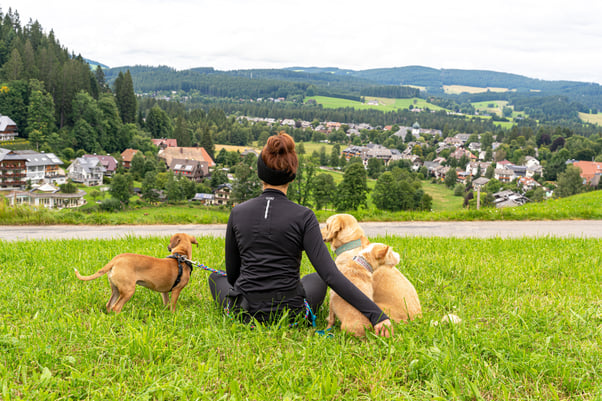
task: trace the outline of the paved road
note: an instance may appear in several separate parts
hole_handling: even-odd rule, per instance
[[[544,236],[596,238],[602,238],[602,221],[590,220],[580,220],[576,221],[505,221],[483,222],[409,222],[361,223],[368,237],[383,235],[461,237],[487,238],[492,237],[510,238]],[[168,236],[177,232],[185,232],[198,236],[223,236],[225,232],[225,225],[213,224],[211,225],[161,225],[71,226],[58,225],[46,226],[0,226],[0,240],[13,241],[44,239],[101,239],[122,238],[130,236]]]

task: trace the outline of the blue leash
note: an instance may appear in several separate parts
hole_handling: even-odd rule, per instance
[[[313,312],[307,300],[304,298],[304,303],[306,311],[305,312],[305,319],[311,321],[312,327],[316,327],[316,320],[317,316]],[[201,269],[212,272],[218,274],[222,276],[227,276],[226,272],[222,270],[217,270],[200,263],[192,261],[188,261]],[[227,316],[232,317],[230,311],[229,302],[225,309]],[[297,324],[295,323],[290,325],[292,326]]]

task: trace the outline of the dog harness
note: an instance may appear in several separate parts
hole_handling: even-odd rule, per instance
[[[357,248],[361,246],[361,239],[357,239],[342,245],[335,250],[335,254],[338,256],[343,253],[350,250]]]
[[[182,274],[183,274],[183,270],[182,263],[183,263],[189,266],[192,274],[193,268],[192,263],[184,256],[177,253],[168,256],[167,258],[172,258],[177,260],[178,266],[178,274],[176,279],[172,287],[171,287],[170,291],[178,285],[181,280]]]
[[[357,255],[353,257],[353,261],[362,266],[371,273],[373,273],[373,269],[369,262],[363,257],[361,255]]]

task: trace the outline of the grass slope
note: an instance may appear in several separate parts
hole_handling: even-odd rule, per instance
[[[383,111],[394,111],[400,109],[409,109],[410,104],[411,106],[419,108],[428,108],[431,110],[443,110],[443,108],[427,102],[423,99],[418,98],[406,99],[394,99],[386,98],[366,97],[366,102],[369,100],[373,100],[378,101],[378,105],[371,105],[357,101],[321,96],[313,96],[311,97],[307,97],[305,101],[312,99],[326,108],[344,108],[349,107],[362,110],[363,109],[375,109]]]
[[[288,400],[429,399],[433,400],[498,399],[543,400],[600,399],[602,363],[602,285],[600,273],[602,239],[453,239],[410,237],[370,238],[391,245],[403,255],[400,268],[415,285],[423,307],[424,317],[409,324],[396,325],[394,338],[382,339],[370,335],[364,340],[349,338],[336,327],[332,338],[320,337],[311,328],[261,327],[253,329],[229,319],[211,302],[207,284],[207,272],[195,268],[190,284],[183,291],[175,315],[162,307],[159,294],[140,287],[119,316],[103,312],[110,290],[104,277],[88,283],[76,280],[73,267],[89,275],[118,253],[131,252],[164,257],[168,236],[160,238],[131,238],[115,240],[0,242],[3,278],[0,314],[0,365],[1,399],[50,400],[84,399],[99,400],[242,400],[277,399]],[[223,239],[202,236],[192,258],[214,268],[224,268]],[[431,325],[450,311],[464,320],[459,326]],[[318,330],[326,327],[326,307],[318,312]],[[302,259],[302,274],[313,271],[306,258]]]
[[[485,208],[478,210],[460,209],[462,198],[454,197],[441,185],[424,183],[424,190],[433,196],[433,211],[414,211],[388,212],[375,209],[369,199],[367,209],[349,211],[361,221],[472,221],[481,220],[485,221],[506,220],[552,220],[585,219],[602,220],[602,191],[594,191],[559,199],[553,199],[539,203],[530,203],[519,207],[499,209]],[[107,225],[130,224],[213,224],[226,223],[229,216],[229,208],[216,209],[194,204],[166,205],[155,207],[140,207],[117,213],[103,212],[85,212],[74,210],[35,210],[23,207],[9,207],[0,201],[0,224],[9,225],[30,224],[34,225],[53,224],[96,224]],[[336,212],[332,210],[315,210],[319,221],[325,221],[327,217]],[[368,180],[368,188],[374,188],[374,180]],[[331,171],[326,172],[337,176],[341,175]]]
[[[596,124],[600,126],[602,126],[602,113],[594,114],[583,113],[579,112],[579,117],[582,121],[587,122],[592,124]]]

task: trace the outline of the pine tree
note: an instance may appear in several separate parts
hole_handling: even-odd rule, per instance
[[[214,159],[215,149],[215,148],[211,134],[211,132],[207,129],[206,128],[203,132],[200,145],[202,146],[212,159]]]
[[[123,124],[134,123],[136,120],[136,96],[134,90],[133,83],[130,71],[128,69],[126,73],[120,72],[114,83],[114,89],[116,100]]]

